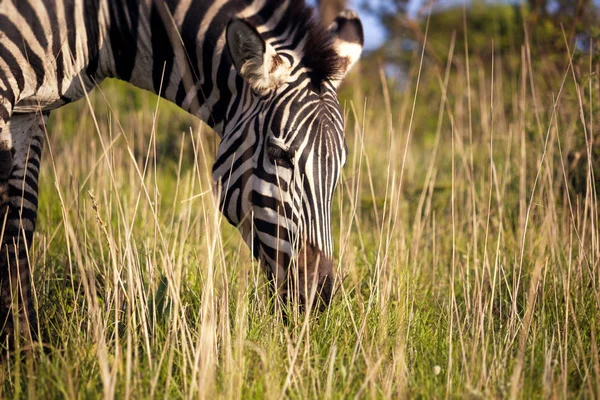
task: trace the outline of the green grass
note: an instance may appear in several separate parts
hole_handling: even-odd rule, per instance
[[[176,108],[121,83],[107,82],[89,98],[52,114],[41,177],[39,223],[31,253],[43,346],[13,353],[0,368],[0,397],[237,398],[363,398],[442,397],[592,398],[600,396],[600,367],[597,340],[600,329],[600,243],[595,182],[590,175],[583,194],[568,188],[572,173],[566,155],[597,132],[598,64],[568,67],[568,59],[555,69],[522,61],[516,69],[504,71],[500,55],[494,61],[456,59],[447,71],[425,64],[418,81],[419,57],[417,53],[408,90],[400,93],[373,81],[367,99],[344,100],[350,156],[332,208],[339,289],[329,310],[318,317],[296,314],[288,326],[271,312],[265,278],[236,231],[219,215],[209,182],[216,138],[208,129]]]

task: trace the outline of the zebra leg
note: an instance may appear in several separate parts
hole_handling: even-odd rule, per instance
[[[10,146],[10,141],[0,140],[0,180],[4,180],[8,179],[10,172],[12,169],[13,157],[12,150]],[[7,129],[0,129],[0,137],[5,136],[1,133],[7,131]]]
[[[8,121],[9,121],[12,109],[12,103],[7,101],[5,95],[3,95],[4,91],[0,91],[0,180],[6,180],[12,168],[12,160],[13,158],[11,148],[11,139],[6,126]]]
[[[3,338],[8,338],[10,343],[18,336],[27,340],[33,340],[37,335],[37,319],[33,306],[29,258],[29,248],[31,244],[35,227],[37,211],[38,176],[46,122],[48,115],[32,114],[19,115],[14,114],[0,133],[0,156],[6,147],[10,153],[10,165],[0,163],[0,230],[1,234],[0,271],[0,330]]]

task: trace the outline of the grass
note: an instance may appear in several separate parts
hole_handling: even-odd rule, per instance
[[[351,153],[333,207],[339,290],[329,310],[317,318],[297,313],[287,327],[271,310],[264,277],[237,233],[219,214],[211,189],[210,176],[216,138],[197,121],[155,97],[118,82],[107,82],[89,98],[52,114],[41,177],[38,227],[31,253],[43,348],[13,353],[0,367],[0,397],[68,398],[190,398],[348,398],[457,397],[480,398],[592,398],[600,396],[599,330],[600,326],[600,243],[594,175],[589,162],[583,164],[584,191],[577,193],[570,185],[572,173],[567,155],[582,143],[591,143],[597,129],[598,65],[590,61],[571,66],[567,54],[563,65],[554,68],[530,61],[525,47],[513,68],[507,68],[503,55],[482,61],[452,54],[447,68],[421,62],[416,53],[407,90],[398,93],[387,81],[373,83],[365,98],[343,101],[348,121],[347,138]]]

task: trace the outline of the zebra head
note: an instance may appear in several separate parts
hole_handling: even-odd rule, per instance
[[[293,298],[303,305],[310,299],[320,299],[318,308],[323,309],[330,301],[333,283],[333,243],[331,227],[331,205],[334,191],[347,156],[342,113],[335,89],[351,67],[359,58],[363,44],[362,24],[354,12],[346,11],[338,16],[327,30],[310,19],[292,15],[285,35],[277,35],[263,25],[253,25],[250,20],[233,19],[227,27],[226,42],[236,73],[230,84],[236,94],[229,108],[212,176],[220,185],[220,206],[228,221],[238,227],[255,258],[259,259],[283,301]]]

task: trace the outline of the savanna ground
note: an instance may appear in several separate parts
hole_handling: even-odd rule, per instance
[[[600,396],[599,332],[600,328],[600,238],[595,176],[593,139],[597,131],[600,89],[598,62],[565,46],[552,64],[531,58],[528,44],[507,55],[496,52],[482,58],[454,55],[454,44],[466,39],[457,36],[444,50],[444,65],[414,52],[403,91],[384,78],[365,82],[355,76],[342,92],[350,156],[334,200],[333,215],[338,277],[337,292],[330,309],[319,316],[295,313],[288,326],[272,311],[264,276],[235,229],[221,217],[211,191],[211,169],[217,138],[196,120],[163,101],[118,82],[108,81],[86,99],[52,113],[41,176],[38,228],[31,254],[42,343],[29,351],[16,350],[0,365],[1,397],[60,398],[128,397],[189,398],[349,398],[447,397],[592,398]]]

